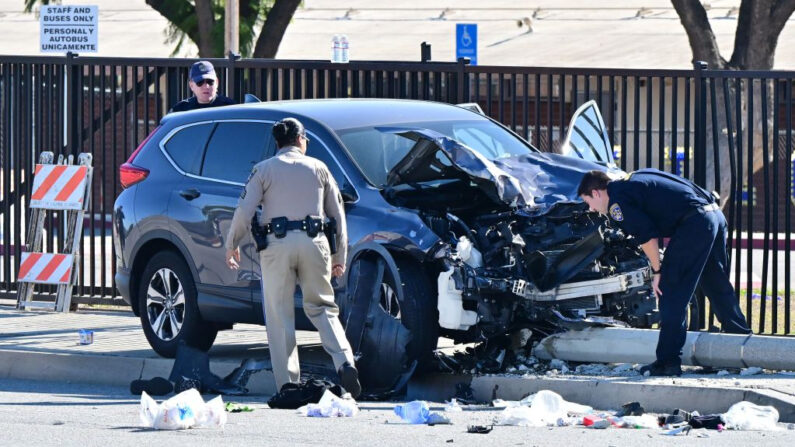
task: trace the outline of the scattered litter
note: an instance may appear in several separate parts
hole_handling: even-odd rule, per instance
[[[725,370],[722,370],[717,373],[717,376],[726,376],[730,374],[729,371]]]
[[[234,413],[245,412],[253,412],[254,408],[247,405],[235,403],[236,402],[227,402],[225,405],[225,411]]]
[[[473,425],[472,426],[468,426],[467,431],[467,433],[480,434],[486,434],[490,433],[493,429],[494,425],[487,426]]]
[[[514,425],[539,427],[556,425],[559,418],[565,418],[572,414],[587,414],[594,410],[590,407],[566,401],[558,394],[547,390],[542,390],[535,394],[528,396],[518,403],[509,401],[500,401],[507,406],[497,418],[499,425]]]
[[[341,398],[337,396],[329,390],[325,390],[319,402],[315,404],[313,403],[298,408],[297,412],[308,417],[352,417],[357,415],[359,411],[358,405],[354,399],[349,397]]]
[[[426,424],[430,426],[439,425],[451,425],[452,423],[449,418],[439,413],[435,412],[431,412],[426,420]]]
[[[640,416],[626,416],[622,418],[623,423],[625,428],[646,429],[655,429],[660,428],[656,416],[645,414]]]
[[[80,329],[78,332],[79,336],[79,343],[82,345],[89,345],[93,343],[94,339],[94,332],[91,330],[84,329]]]
[[[197,390],[189,389],[165,401],[160,405],[144,391],[141,396],[140,419],[143,426],[160,430],[171,430],[186,429],[195,427],[208,428],[223,427],[227,421],[227,417],[221,395],[205,403]]]
[[[687,436],[692,428],[688,425],[685,425],[680,427],[665,431],[662,433],[663,435],[674,436],[680,435],[683,433]]]
[[[403,420],[411,424],[423,424],[427,423],[430,413],[428,404],[424,401],[414,401],[395,406],[393,412]]]
[[[615,373],[622,373],[634,370],[634,365],[630,363],[624,363],[618,365],[611,370]]]
[[[458,404],[458,402],[456,398],[452,398],[450,402],[445,405],[445,412],[461,412],[463,411],[462,407]]]
[[[699,438],[709,438],[710,436],[708,433],[702,430],[703,431],[697,431],[699,432],[695,435]]]
[[[763,371],[763,369],[759,367],[748,367],[750,368],[745,368],[740,371],[740,375],[743,376],[749,376],[759,374]]]
[[[567,374],[570,370],[566,362],[562,360],[558,359],[552,359],[549,364],[549,367],[554,370],[559,370],[561,374]]]
[[[768,431],[779,430],[777,423],[779,419],[779,414],[775,407],[769,406],[760,406],[746,401],[742,401],[731,406],[728,411],[721,416],[727,429],[742,430],[751,430]]]
[[[615,415],[618,417],[631,416],[640,416],[645,413],[645,409],[641,406],[639,402],[630,402],[624,404],[621,409],[617,411]]]

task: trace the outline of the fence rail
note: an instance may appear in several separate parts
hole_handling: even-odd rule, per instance
[[[619,166],[626,170],[654,167],[682,175],[722,194],[730,226],[731,276],[752,328],[758,333],[793,334],[792,303],[792,208],[795,203],[793,139],[793,90],[795,71],[714,71],[697,62],[691,70],[641,70],[541,67],[468,66],[464,63],[369,61],[334,64],[322,61],[272,60],[244,60],[211,58],[219,76],[219,91],[240,101],[247,92],[267,101],[313,98],[379,97],[417,99],[455,103],[476,102],[490,115],[543,151],[556,151],[565,137],[570,116],[579,105],[593,98],[601,109]],[[77,57],[70,54],[65,57],[0,56],[0,275],[0,296],[13,296],[26,224],[33,165],[40,152],[48,149],[58,154],[93,153],[95,166],[94,199],[87,216],[77,302],[114,302],[117,296],[113,281],[115,258],[110,217],[114,200],[120,190],[118,168],[174,103],[188,95],[187,71],[193,60]],[[47,219],[45,246],[61,249],[63,217],[56,214]],[[703,297],[698,297],[700,311],[692,317],[702,329],[710,329],[715,321]]]

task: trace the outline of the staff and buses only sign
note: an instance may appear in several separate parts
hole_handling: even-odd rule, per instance
[[[40,51],[44,53],[64,53],[68,52],[83,53],[96,53],[98,49],[98,6],[76,5],[46,5],[41,7],[40,16]]]

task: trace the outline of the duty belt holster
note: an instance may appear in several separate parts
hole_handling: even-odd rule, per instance
[[[261,226],[258,221],[256,214],[252,217],[251,224],[251,228],[252,236],[255,242],[256,248],[258,252],[266,249],[268,245],[267,237],[267,233],[265,227]]]
[[[267,234],[272,234],[277,238],[285,238],[287,231],[296,230],[304,231],[309,237],[314,238],[323,231],[329,242],[329,247],[331,254],[335,254],[337,250],[336,220],[332,218],[325,222],[321,217],[306,216],[304,220],[291,221],[284,217],[273,218],[270,222],[263,227],[258,224],[256,217],[252,219],[252,233],[254,236],[258,251],[267,248]],[[258,238],[261,234],[262,240],[262,245]],[[259,234],[255,231],[255,227],[261,233]]]

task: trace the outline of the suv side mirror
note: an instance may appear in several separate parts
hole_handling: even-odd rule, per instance
[[[344,203],[354,202],[358,200],[358,196],[355,190],[351,184],[347,182],[344,182],[340,189],[340,193],[342,197]]]

